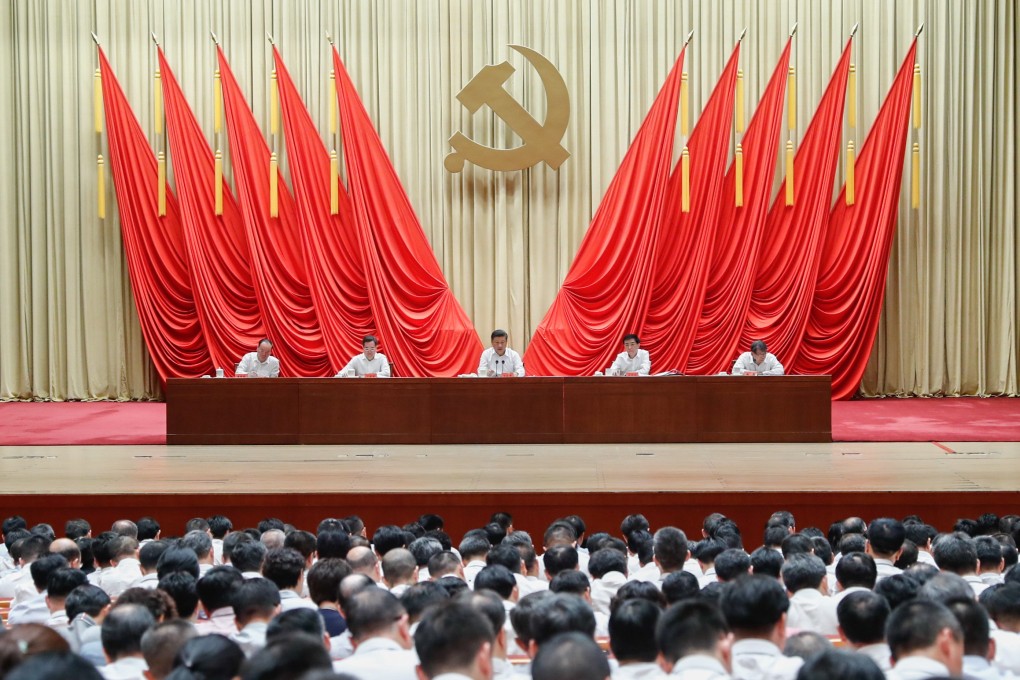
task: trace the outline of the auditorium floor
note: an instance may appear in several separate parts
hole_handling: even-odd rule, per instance
[[[1020,490],[1020,442],[943,443],[838,443],[826,444],[720,444],[405,446],[366,447],[346,446],[178,446],[126,446],[0,447],[0,473],[6,494],[128,494],[306,493],[497,492],[644,492],[673,491],[721,493],[859,491],[991,492]]]

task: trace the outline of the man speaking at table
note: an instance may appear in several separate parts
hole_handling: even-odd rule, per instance
[[[371,335],[366,335],[363,339],[363,353],[353,357],[348,363],[335,377],[367,377],[390,378],[390,366],[386,356],[377,352],[378,341],[376,337]]]
[[[491,347],[483,351],[477,372],[478,376],[499,377],[510,375],[518,377],[525,377],[525,369],[519,353],[507,347],[508,339],[508,333],[501,329],[496,329],[491,334]]]
[[[609,370],[609,375],[636,375],[645,376],[649,375],[651,362],[649,352],[640,348],[640,340],[636,334],[631,333],[624,336],[623,343],[625,351],[619,354]]]
[[[732,375],[780,376],[784,375],[784,368],[774,355],[768,353],[765,342],[761,340],[756,340],[751,343],[750,351],[740,355],[734,364],[732,370]]]
[[[273,344],[268,338],[264,338],[259,343],[255,352],[249,352],[243,356],[235,371],[235,376],[252,378],[261,377],[269,377],[274,378],[279,377],[280,369],[280,361],[271,355]]]

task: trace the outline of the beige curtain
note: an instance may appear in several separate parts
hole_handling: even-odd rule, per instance
[[[686,61],[695,121],[742,29],[748,29],[741,49],[749,118],[794,22],[799,24],[792,53],[797,75],[798,138],[802,136],[853,24],[860,24],[854,55],[858,76],[858,128],[844,131],[860,148],[917,26],[926,24],[917,52],[923,75],[923,127],[913,135],[922,148],[921,209],[911,211],[909,148],[883,317],[862,389],[874,394],[1017,394],[1018,339],[1016,205],[1017,17],[1014,3],[928,0],[286,0],[8,0],[0,11],[0,366],[0,399],[142,399],[160,396],[134,311],[108,165],[106,221],[96,219],[98,142],[92,128],[93,73],[97,62],[90,31],[95,29],[142,124],[152,134],[155,54],[149,31],[159,39],[211,141],[215,52],[209,33],[215,31],[267,134],[271,33],[322,132],[327,137],[329,52],[325,34],[332,34],[425,228],[450,284],[484,340],[496,325],[510,330],[512,344],[522,351],[558,290],[598,203],[689,31],[695,31]],[[523,172],[495,173],[469,165],[453,176],[442,167],[450,135],[458,130],[481,143],[510,148],[522,141],[485,107],[471,116],[454,97],[482,66],[508,60],[517,69],[506,88],[541,121],[546,103],[538,77],[509,44],[524,44],[546,55],[562,72],[571,93],[571,121],[563,143],[572,155],[557,172],[541,164]]]

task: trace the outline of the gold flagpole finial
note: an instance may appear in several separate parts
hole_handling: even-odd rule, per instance
[[[153,42],[157,47],[159,46],[159,42],[154,32],[150,31],[150,35]]]
[[[690,43],[692,39],[694,34],[694,30],[692,29],[688,34],[685,40],[684,45],[685,47]]]
[[[219,46],[220,42],[215,32],[211,31],[210,31],[210,35],[212,40],[215,44]]]
[[[97,46],[101,45],[98,37],[96,33],[93,31],[92,33],[91,31],[91,36],[94,41],[94,42]]]
[[[850,34],[850,38],[854,38],[859,28],[859,22],[855,23],[851,30]]]
[[[745,27],[738,38],[737,43],[743,42],[742,41],[745,36],[747,32],[747,28]]]
[[[266,34],[267,40],[271,43],[269,44],[275,45],[275,41],[272,35],[267,31]]]
[[[924,25],[923,21],[922,23],[917,29],[914,35],[915,39],[916,38],[920,35],[923,30],[924,26]]]
[[[325,36],[327,40],[330,45],[334,45],[334,41],[329,31],[325,31]]]
[[[790,31],[789,35],[791,38],[796,34],[798,26],[799,26],[799,22],[795,22]]]

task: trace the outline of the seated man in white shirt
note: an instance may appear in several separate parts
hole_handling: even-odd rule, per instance
[[[146,607],[136,604],[123,604],[112,609],[103,621],[101,629],[102,646],[109,663],[99,670],[107,680],[145,680],[148,669],[141,650],[141,639],[146,632],[157,624],[153,615]]]
[[[918,680],[930,677],[959,676],[962,671],[964,648],[963,632],[959,623],[949,609],[937,602],[925,600],[915,600],[901,605],[892,611],[886,626],[886,633],[893,660],[893,669],[886,674],[888,680]]]
[[[334,377],[369,377],[390,378],[390,366],[386,356],[377,352],[378,340],[375,336],[367,335],[363,337],[363,353],[356,355]]]
[[[68,563],[64,557],[58,554],[49,554],[38,558],[28,567],[35,592],[33,596],[25,598],[10,608],[7,622],[9,626],[30,623],[47,624],[50,618],[51,613],[46,601],[47,593],[47,587],[50,576],[59,569],[68,567]]]
[[[370,587],[360,590],[344,602],[344,610],[354,646],[354,653],[349,657],[334,663],[334,670],[364,680],[418,680],[417,672],[418,658],[412,646],[407,613],[396,597],[382,588]]]
[[[550,638],[547,643],[538,649],[531,667],[532,680],[561,680],[565,678],[572,678],[576,680],[608,680],[611,674],[610,667],[606,656],[590,635],[577,632],[565,632]]]
[[[735,362],[731,371],[733,375],[780,376],[784,375],[784,368],[774,355],[768,353],[765,342],[761,340],[754,340],[750,347],[750,351],[740,355]]]
[[[992,665],[995,655],[995,643],[990,636],[990,619],[984,608],[974,600],[956,600],[947,606],[960,623],[964,637],[963,678],[979,680],[996,680],[1015,677],[1011,673],[1007,675]]]
[[[786,636],[786,613],[789,607],[789,599],[785,589],[778,580],[768,576],[754,574],[741,577],[730,583],[723,593],[721,600],[722,611],[734,635],[731,664],[733,677],[738,679],[755,680],[765,677],[775,680],[794,680],[804,660],[794,657],[787,657],[782,654],[780,645],[784,644]]]
[[[87,585],[87,576],[77,568],[63,567],[53,571],[48,578],[45,599],[45,603],[49,611],[50,615],[46,625],[56,630],[70,639],[69,621],[65,608],[66,597],[78,586]]]
[[[722,680],[729,677],[731,650],[733,639],[725,620],[717,605],[708,601],[691,600],[682,602],[667,610],[662,616],[657,628],[656,640],[660,653],[663,667],[669,671],[671,677],[694,678],[701,680]]]
[[[837,615],[840,635],[855,652],[870,657],[884,673],[892,669],[891,651],[885,641],[885,625],[891,610],[889,604],[885,598],[873,592],[862,589],[850,593],[840,601],[837,607]]]
[[[790,596],[790,604],[787,617],[788,628],[814,632],[824,636],[833,636],[838,634],[838,623],[836,615],[836,604],[827,594],[826,572],[824,563],[816,555],[799,553],[790,556],[782,568],[781,575]]]
[[[501,329],[496,329],[491,334],[491,347],[483,351],[477,372],[477,376],[490,377],[500,377],[510,374],[517,377],[525,377],[525,369],[519,354],[507,346],[508,340],[508,333]]]
[[[263,576],[274,583],[279,590],[282,611],[287,611],[299,608],[317,610],[317,606],[309,599],[301,597],[304,581],[305,560],[297,550],[285,547],[268,551],[262,566]]]
[[[975,598],[990,586],[983,582],[977,573],[978,567],[978,556],[974,539],[960,531],[940,536],[933,545],[933,554],[938,568],[943,572],[955,574],[963,578],[973,589]]]
[[[640,599],[633,599],[622,602],[611,614],[608,621],[607,632],[610,639],[610,646],[617,664],[612,673],[612,680],[646,679],[666,677],[657,663],[658,649],[655,636],[657,624],[662,613],[662,609],[648,600]]]
[[[444,602],[427,610],[415,633],[414,642],[420,662],[420,677],[430,679],[442,677],[448,679],[492,678],[493,669],[493,651],[495,636],[492,625],[486,616],[465,602]]]
[[[608,374],[617,376],[630,375],[648,376],[650,372],[650,356],[647,350],[640,349],[640,340],[636,334],[626,334],[623,339],[623,344],[625,351],[619,354],[609,369]]]
[[[249,352],[243,356],[235,371],[235,375],[252,378],[279,377],[280,369],[280,363],[278,359],[271,355],[273,344],[268,338],[263,338],[259,343],[255,352]]]

